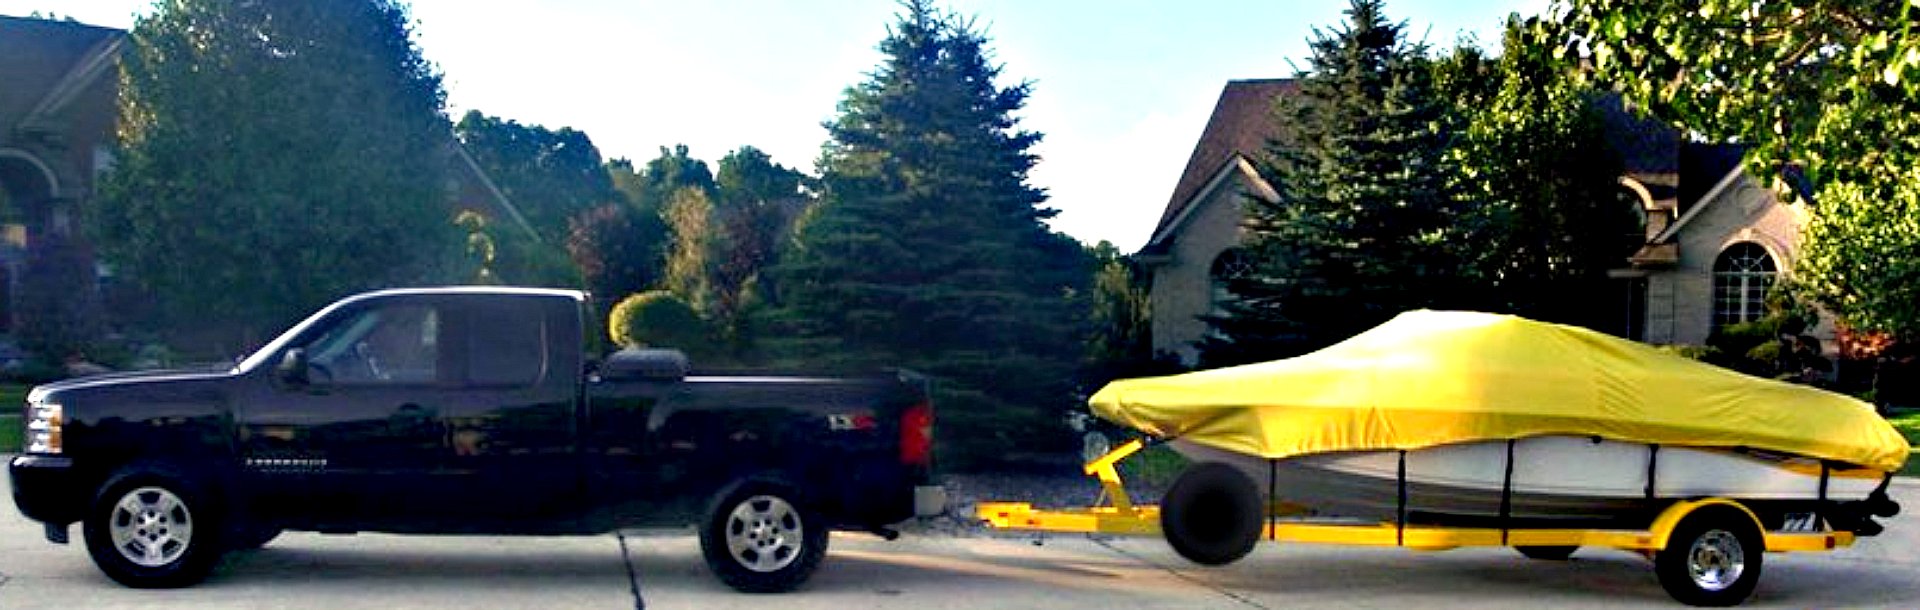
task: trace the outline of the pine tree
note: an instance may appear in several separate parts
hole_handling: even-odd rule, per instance
[[[867,81],[847,89],[820,163],[823,202],[803,220],[795,243],[776,271],[778,334],[789,336],[787,351],[816,362],[827,357],[854,366],[906,366],[934,376],[941,395],[943,437],[957,440],[960,461],[997,456],[1018,446],[1029,448],[1057,425],[1058,408],[1069,403],[1072,367],[1079,352],[1071,294],[1083,294],[1089,266],[1077,242],[1048,230],[1043,221],[1055,212],[1042,206],[1046,193],[1026,182],[1040,134],[1019,129],[1013,114],[1023,107],[1031,85],[997,86],[1000,69],[989,62],[986,38],[956,16],[935,10],[927,0],[910,0],[880,47],[886,58]]]
[[[1201,344],[1204,365],[1217,366],[1292,356],[1323,347],[1414,308],[1442,306],[1462,298],[1455,242],[1457,209],[1447,187],[1445,106],[1435,93],[1424,46],[1404,40],[1404,25],[1388,23],[1380,0],[1352,0],[1346,25],[1332,31],[1316,30],[1309,67],[1299,75],[1299,94],[1277,99],[1275,113],[1282,134],[1255,165],[1280,196],[1276,202],[1249,198],[1243,252],[1252,259],[1252,270],[1227,281],[1232,298],[1222,315],[1208,318],[1214,331]]]

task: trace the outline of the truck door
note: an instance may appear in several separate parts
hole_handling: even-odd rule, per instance
[[[460,304],[448,345],[459,351],[455,358],[462,366],[461,393],[441,411],[449,445],[442,458],[450,485],[448,510],[481,518],[547,517],[579,506],[581,468],[575,446],[582,364],[579,304],[571,299],[540,295],[489,295],[485,298],[468,299]]]
[[[271,514],[329,522],[363,522],[418,518],[441,484],[436,479],[445,442],[439,415],[456,396],[451,356],[443,337],[450,311],[445,301],[425,296],[403,295],[371,300],[336,312],[291,343],[284,352],[300,351],[306,363],[304,379],[291,380],[272,373],[238,410],[244,471],[263,500],[275,505]]]

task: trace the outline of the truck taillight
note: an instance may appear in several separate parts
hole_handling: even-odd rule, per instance
[[[930,466],[932,457],[934,412],[930,402],[921,402],[908,408],[901,417],[900,457],[903,464],[918,466]]]

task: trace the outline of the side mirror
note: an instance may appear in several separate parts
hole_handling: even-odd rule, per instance
[[[286,351],[276,369],[278,377],[281,381],[290,385],[307,385],[310,381],[308,372],[309,366],[305,350],[301,348],[294,348]]]

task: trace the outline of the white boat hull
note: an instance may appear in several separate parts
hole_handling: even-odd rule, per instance
[[[1646,518],[1652,510],[1675,498],[1726,497],[1749,502],[1803,504],[1823,498],[1837,502],[1864,501],[1880,487],[1883,479],[1828,474],[1823,497],[1820,461],[1802,457],[1698,448],[1662,446],[1656,452],[1650,445],[1570,436],[1542,436],[1513,441],[1512,478],[1508,477],[1508,441],[1460,443],[1405,452],[1405,513],[1410,522],[1449,523],[1493,519],[1529,521],[1629,521]],[[1401,517],[1400,451],[1340,452],[1271,460],[1175,439],[1172,447],[1193,461],[1219,461],[1236,466],[1277,502],[1306,507],[1313,515],[1390,521]]]

